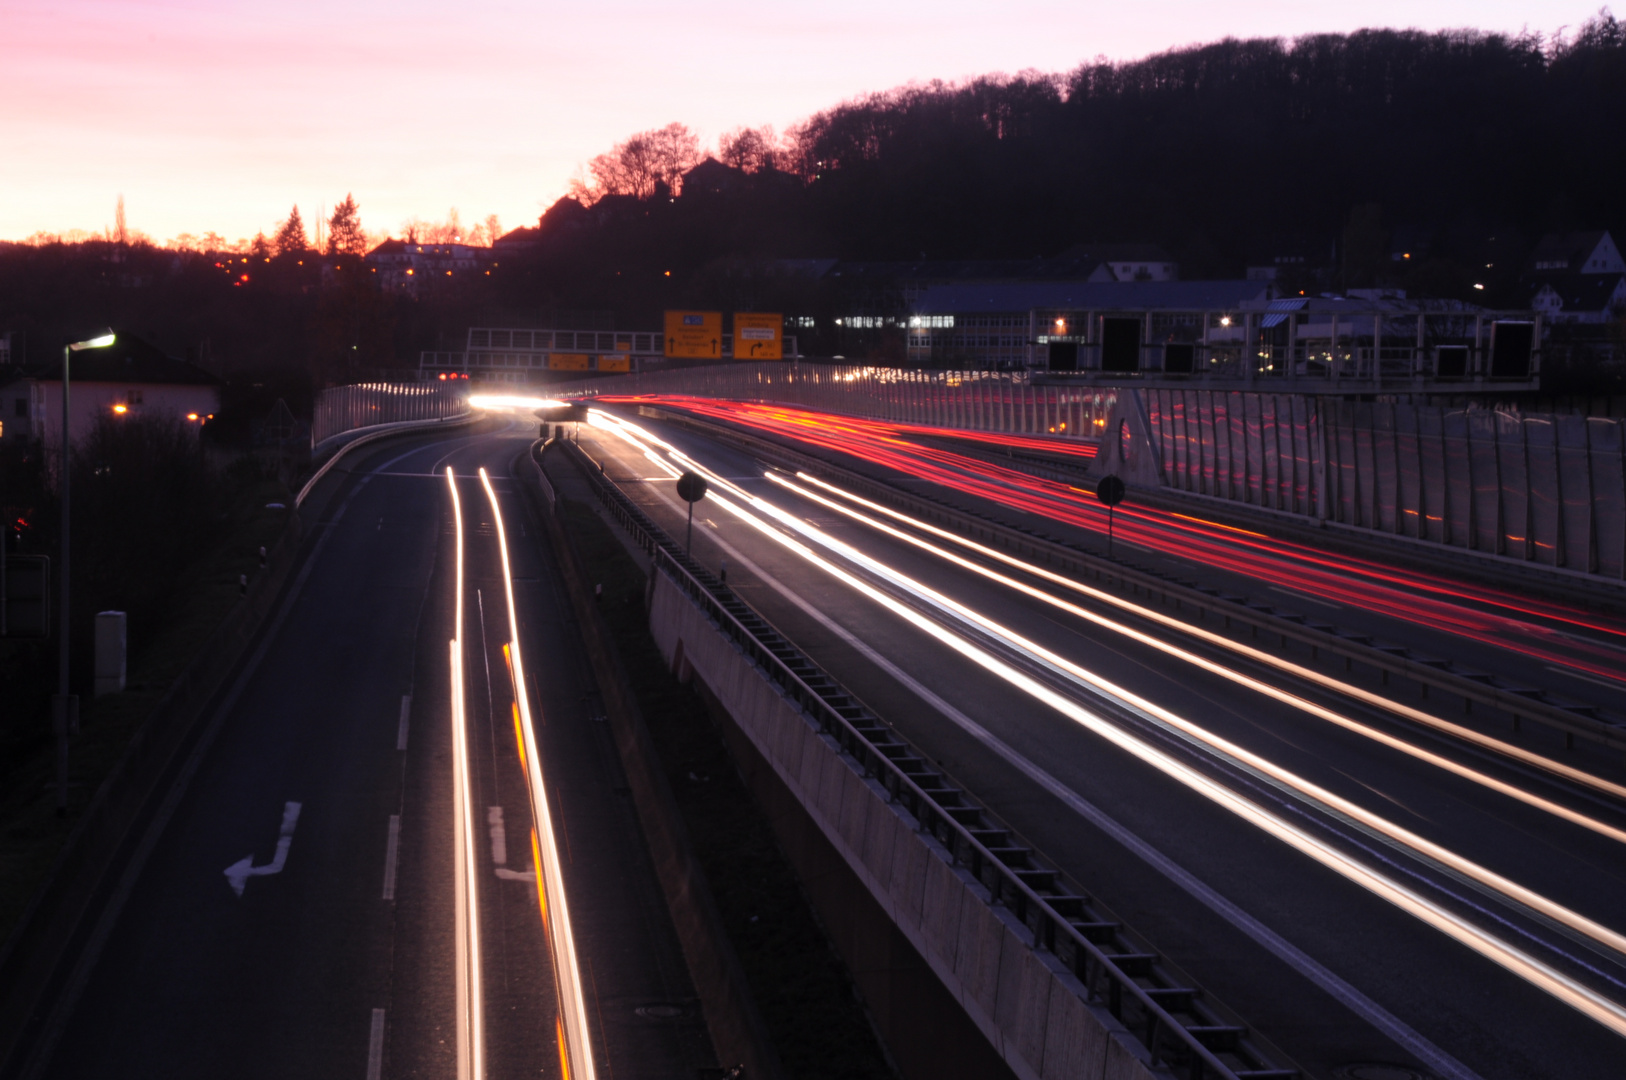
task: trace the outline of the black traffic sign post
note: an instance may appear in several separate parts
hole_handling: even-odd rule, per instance
[[[688,517],[685,549],[687,554],[692,549],[692,524],[694,504],[705,497],[707,490],[707,480],[693,471],[686,471],[677,479],[676,486],[677,494],[688,503]]]
[[[1095,488],[1096,497],[1108,507],[1109,521],[1107,553],[1111,558],[1114,520],[1114,507],[1123,500],[1126,492],[1126,486],[1122,479],[1115,475],[1109,474],[1098,481]]]

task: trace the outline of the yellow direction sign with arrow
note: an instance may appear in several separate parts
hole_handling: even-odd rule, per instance
[[[783,358],[783,316],[779,314],[755,313],[734,313],[733,354],[736,359],[747,360],[779,360]]]
[[[681,358],[720,358],[722,343],[722,316],[720,312],[669,311],[665,311],[665,356]]]

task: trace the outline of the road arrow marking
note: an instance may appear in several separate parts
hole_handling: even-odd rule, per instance
[[[297,802],[287,802],[285,809],[275,855],[271,863],[258,866],[253,865],[253,855],[246,856],[238,862],[227,868],[224,872],[236,895],[242,898],[249,877],[276,874],[282,871],[286,862],[294,831],[302,805]]]
[[[488,825],[490,833],[492,854],[496,876],[502,880],[534,882],[534,872],[529,870],[525,871],[516,871],[506,867],[506,837],[503,808],[498,805],[488,808]]]

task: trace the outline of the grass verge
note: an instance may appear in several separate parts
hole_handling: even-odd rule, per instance
[[[645,578],[616,537],[588,505],[561,499],[558,510],[591,582],[604,584],[600,605],[682,816],[696,858],[708,880],[727,933],[741,961],[756,1002],[788,1076],[858,1080],[893,1077],[844,964],[830,944],[765,816],[739,775],[722,736],[699,694],[672,677],[649,631],[644,604]]]

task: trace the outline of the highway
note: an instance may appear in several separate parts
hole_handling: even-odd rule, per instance
[[[510,463],[535,437],[529,421],[488,434],[389,440],[345,458],[302,508],[308,531],[299,572],[230,694],[221,701],[180,785],[146,830],[139,851],[47,1023],[26,1076],[86,1077],[685,1077],[717,1064],[625,786],[557,570],[508,477]]]
[[[1617,1077],[1626,1058],[1626,773],[1618,756],[1519,733],[1361,675],[1179,626],[1128,594],[1099,591],[867,502],[839,485],[769,470],[744,452],[622,405],[580,426],[579,443],[659,524],[681,537],[684,510],[672,478],[686,467],[711,477],[713,491],[695,512],[695,554],[786,635],[1067,874],[1314,1076],[1360,1061],[1411,1064],[1439,1077]],[[1619,700],[1619,624],[1560,604],[1276,546],[1205,521],[1170,522],[1148,511],[1127,521],[1136,556],[1235,593],[1330,605],[1377,636],[1614,706]],[[1098,513],[1083,493],[1065,494],[898,437],[784,410],[681,401],[683,408],[777,434],[914,491],[954,489],[956,504],[1063,533],[1092,528]]]
[[[1457,577],[1398,567],[1381,559],[1334,555],[1318,547],[1208,520],[1195,500],[1187,513],[1133,505],[1133,499],[1116,513],[1115,543],[1151,564],[1184,570],[1197,566],[1213,585],[1235,591],[1266,585],[1271,601],[1393,641],[1429,640],[1417,630],[1449,633],[1456,656],[1478,660],[1489,671],[1514,674],[1522,684],[1597,699],[1600,685],[1612,694],[1605,701],[1626,711],[1626,620],[1590,611],[1576,604],[1542,599]],[[1098,543],[1106,530],[1106,509],[1079,487],[944,447],[944,438],[986,449],[1046,447],[1053,456],[1067,450],[1083,462],[1094,456],[1093,444],[942,429],[832,416],[787,407],[678,398],[667,402],[698,414],[829,453],[869,471],[882,470],[908,486],[963,505],[993,504],[1013,518]]]

